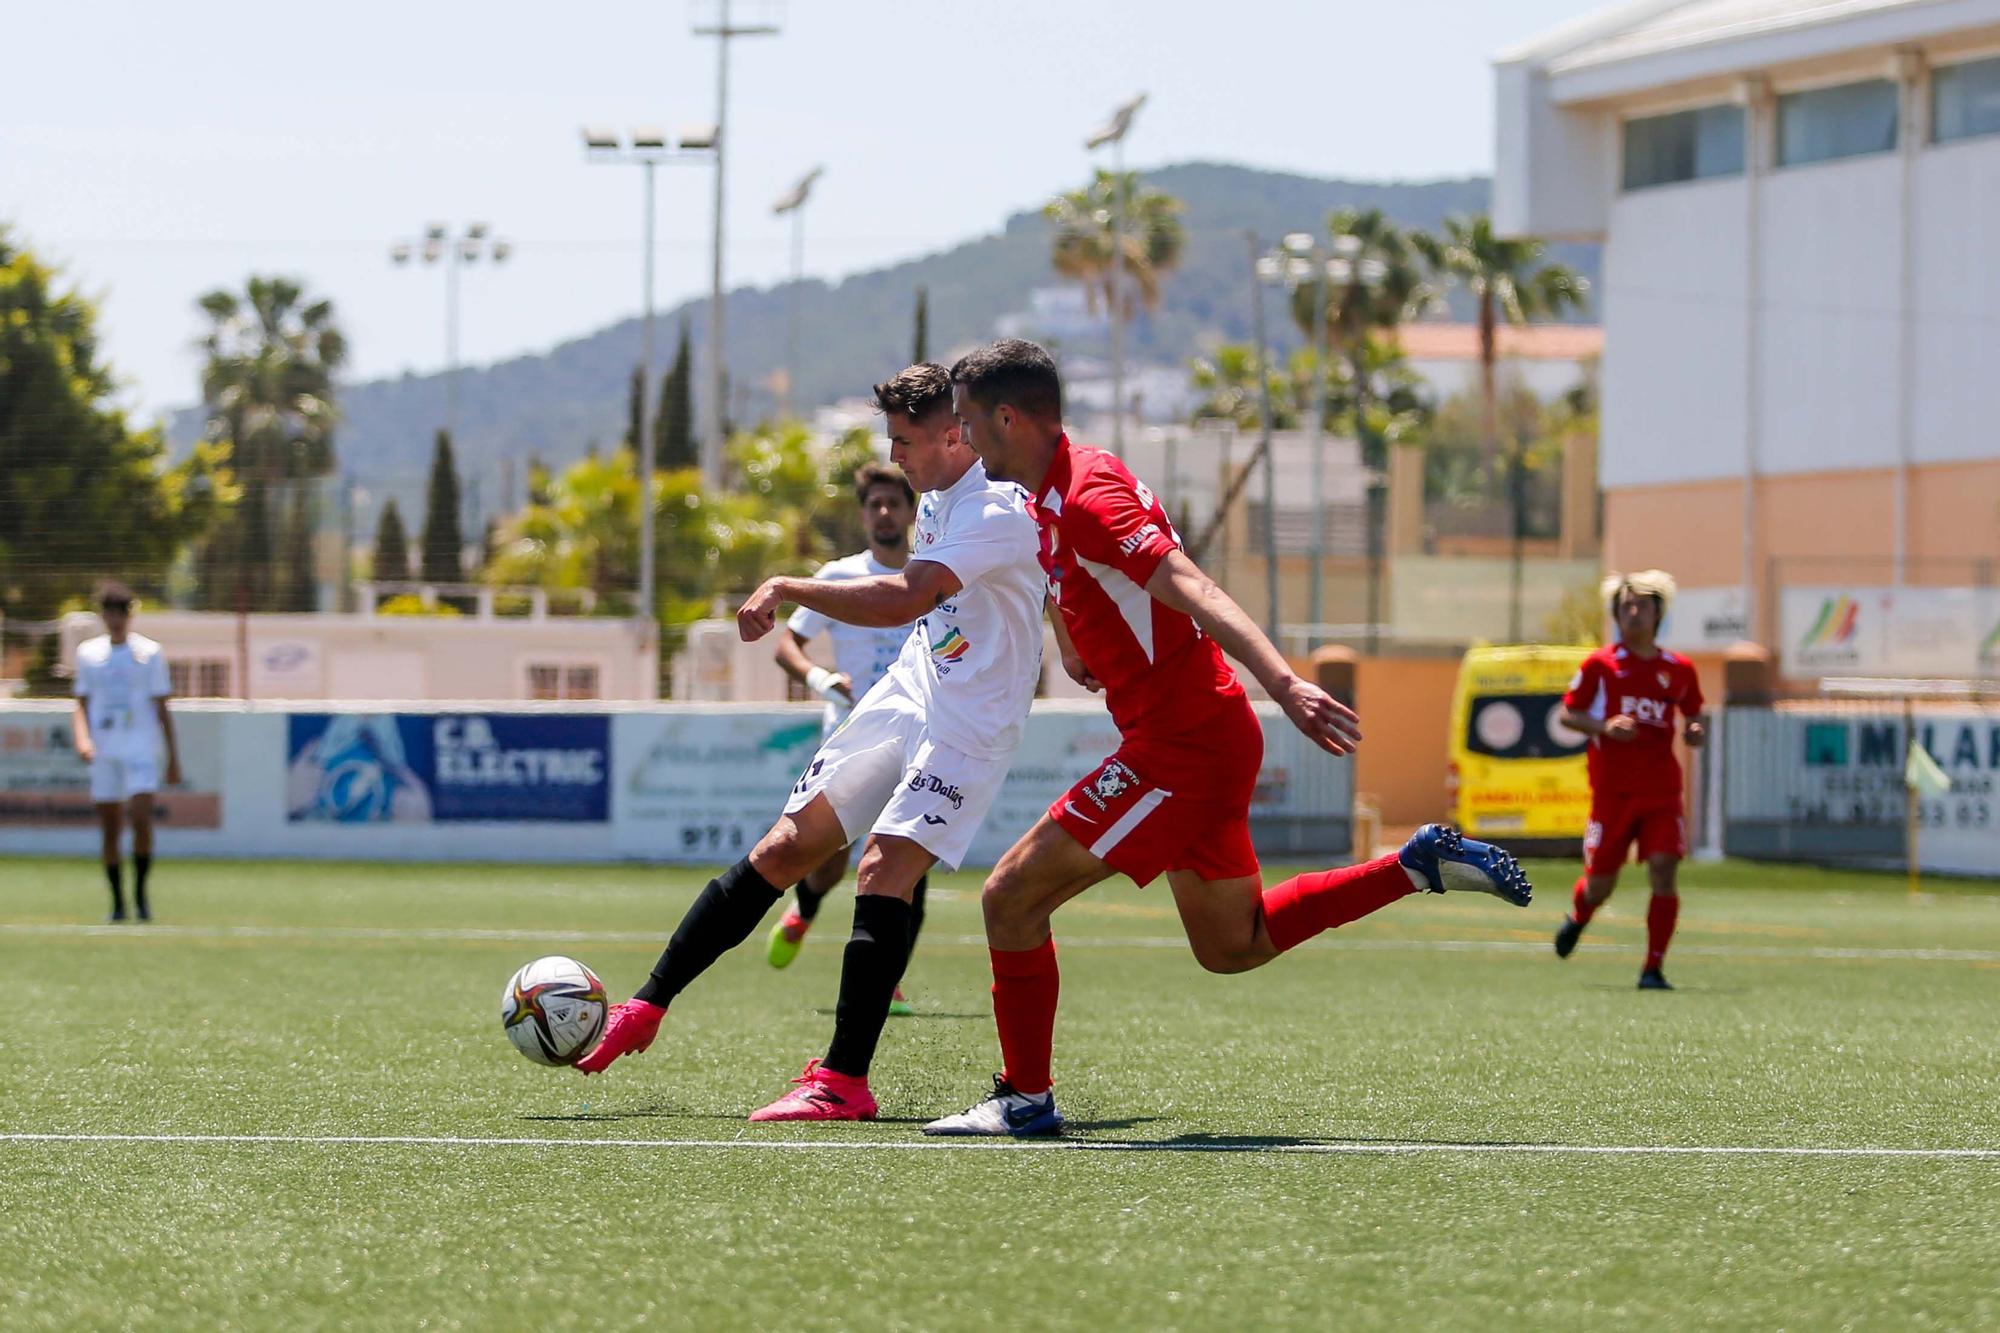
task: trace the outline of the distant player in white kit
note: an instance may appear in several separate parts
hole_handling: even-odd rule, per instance
[[[747,939],[783,891],[844,846],[867,836],[859,868],[853,932],[845,951],[833,1039],[824,1058],[809,1061],[793,1090],[751,1115],[752,1121],[873,1119],[877,1106],[866,1078],[910,944],[910,900],[915,883],[933,864],[960,865],[1003,782],[1022,735],[1041,666],[1041,618],[1047,587],[1038,531],[1019,486],[991,481],[962,437],[945,368],[926,362],[876,387],[876,402],[887,418],[892,458],[922,492],[911,558],[894,574],[837,581],[788,578],[768,579],[738,610],[739,629],[752,642],[773,631],[781,604],[804,605],[848,624],[893,626],[917,619],[897,662],[814,755],[772,828],[743,859],[711,881],[687,912],[647,980],[631,1000],[614,1008],[599,1045],[575,1067],[588,1075],[651,1045],[669,1003],[724,953]]]
[[[133,596],[125,586],[111,582],[99,591],[99,610],[108,633],[82,642],[76,656],[74,733],[77,755],[89,765],[91,796],[98,813],[102,837],[102,859],[112,898],[111,922],[126,920],[121,857],[122,826],[128,806],[133,835],[134,905],[138,921],[151,920],[148,887],[153,848],[154,799],[161,783],[161,757],[164,749],[166,784],[181,782],[177,744],[168,703],[171,692],[166,658],[159,643],[130,630]]]
[[[826,701],[823,743],[895,663],[909,635],[909,624],[883,627],[848,624],[801,605],[775,639],[775,660],[788,676]],[[893,575],[909,560],[910,527],[915,517],[916,495],[907,478],[893,465],[872,461],[857,470],[853,484],[868,543],[863,551],[827,562],[812,576],[817,580],[836,581]],[[787,967],[796,957],[826,895],[838,885],[848,870],[851,848],[841,848],[794,886],[796,903],[770,931],[766,959],[774,969]],[[911,902],[911,944],[921,932],[927,887],[926,876],[917,881]],[[830,669],[815,662],[805,650],[822,632],[831,640],[835,666]],[[904,1016],[913,1011],[898,988],[889,1012]]]

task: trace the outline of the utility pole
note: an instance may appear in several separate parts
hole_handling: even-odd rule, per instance
[[[721,487],[724,446],[723,430],[728,419],[724,300],[725,268],[725,211],[726,181],[725,150],[730,42],[737,37],[775,35],[780,31],[776,24],[731,24],[729,0],[717,0],[717,22],[693,27],[694,35],[717,38],[718,68],[714,150],[713,217],[710,329],[712,428],[702,445],[702,473],[705,487]]]

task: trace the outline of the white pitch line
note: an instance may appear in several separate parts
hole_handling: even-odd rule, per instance
[[[1762,1157],[1972,1160],[2000,1160],[2000,1147],[1958,1148],[1836,1147],[1733,1145],[1607,1145],[1515,1143],[1329,1143],[1277,1141],[1192,1142],[1071,1139],[1038,1140],[926,1139],[869,1141],[547,1138],[532,1137],[55,1133],[0,1133],[0,1143],[356,1147],[621,1149],[634,1150],[734,1150],[792,1152],[973,1151],[1073,1151],[1135,1153],[1264,1153],[1321,1155],[1386,1156],[1473,1154],[1486,1155],[1676,1157]]]
[[[310,941],[509,942],[553,944],[663,944],[666,932],[447,927],[425,928],[258,925],[143,925],[28,922],[0,924],[0,935],[142,939],[285,939]],[[1730,958],[2000,963],[2000,951],[1919,947],[1811,946],[1704,944],[1689,941],[1675,944],[1674,954]],[[1325,936],[1308,943],[1307,948],[1362,952],[1546,953],[1550,946],[1540,941],[1456,939],[1362,939]],[[1177,936],[1094,937],[1058,935],[1062,949],[1187,949],[1186,939]],[[984,936],[942,937],[938,942],[967,946],[984,946]],[[1624,944],[1587,942],[1580,947],[1587,953],[1623,951]]]

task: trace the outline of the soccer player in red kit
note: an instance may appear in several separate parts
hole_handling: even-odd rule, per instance
[[[1673,748],[1677,714],[1687,746],[1697,748],[1705,742],[1704,703],[1697,674],[1688,659],[1659,647],[1655,638],[1675,584],[1660,570],[1607,579],[1606,588],[1619,640],[1587,657],[1564,697],[1565,724],[1591,737],[1587,761],[1593,800],[1584,841],[1585,870],[1573,890],[1573,907],[1554,937],[1557,956],[1568,958],[1596,910],[1608,899],[1633,846],[1647,867],[1652,893],[1647,916],[1647,952],[1638,988],[1669,990],[1661,967],[1678,918],[1677,866],[1686,853],[1682,772]]]
[[[968,354],[953,368],[954,407],[966,439],[994,478],[1025,486],[1039,527],[1064,669],[1087,688],[1102,689],[1122,740],[1115,753],[1066,793],[1005,855],[985,883],[982,900],[993,971],[995,1017],[1005,1066],[990,1095],[965,1112],[926,1125],[930,1134],[1028,1136],[1060,1131],[1050,1072],[1059,979],[1049,917],[1062,903],[1117,872],[1143,885],[1165,874],[1196,960],[1209,971],[1228,974],[1258,967],[1324,930],[1355,920],[1415,891],[1476,890],[1526,906],[1532,888],[1511,855],[1436,824],[1421,829],[1399,853],[1264,888],[1247,821],[1263,751],[1263,730],[1224,652],[1250,670],[1299,730],[1332,754],[1349,754],[1360,739],[1356,714],[1295,673],[1244,612],[1187,557],[1157,497],[1110,453],[1072,444],[1062,429],[1060,376],[1046,351],[1028,341],[1004,340]]]

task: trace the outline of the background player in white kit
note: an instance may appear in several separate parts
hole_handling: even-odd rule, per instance
[[[1038,532],[1020,487],[991,481],[961,436],[945,368],[925,362],[876,387],[876,401],[887,417],[893,459],[920,489],[916,538],[907,566],[893,575],[837,581],[779,578],[766,581],[738,611],[739,629],[749,641],[771,632],[781,603],[808,606],[849,624],[891,626],[919,617],[895,665],[815,754],[777,821],[748,856],[710,882],[688,911],[648,980],[630,1001],[615,1007],[599,1045],[575,1067],[588,1075],[651,1045],[669,1003],[723,953],[746,939],[782,892],[833,852],[868,834],[858,873],[854,929],[845,951],[834,1035],[824,1059],[810,1061],[791,1092],[751,1115],[752,1121],[873,1119],[877,1108],[866,1075],[909,950],[909,902],[914,883],[935,863],[959,866],[1007,774],[1040,675],[1042,610],[1047,587]]]
[[[85,641],[78,647],[74,688],[76,699],[74,729],[77,754],[89,765],[91,798],[97,809],[102,835],[102,860],[112,899],[111,921],[125,920],[121,854],[122,826],[128,805],[133,833],[134,903],[138,920],[151,920],[147,885],[152,861],[154,798],[161,781],[161,752],[165,752],[165,782],[171,786],[181,781],[177,744],[168,704],[170,689],[167,661],[159,643],[131,631],[132,593],[115,582],[99,590],[99,610],[108,633]]]
[[[786,674],[826,701],[823,743],[896,661],[909,634],[908,624],[888,627],[849,625],[801,605],[775,639],[775,659]],[[855,472],[854,489],[868,543],[863,551],[827,562],[812,576],[816,579],[834,581],[890,575],[903,568],[909,559],[910,528],[915,516],[916,495],[907,478],[893,465],[871,460]],[[849,866],[851,848],[841,848],[794,886],[795,906],[785,912],[768,937],[767,960],[773,968],[786,968],[796,957],[826,895],[841,882]],[[918,879],[911,901],[911,944],[921,932],[927,886],[926,877]],[[824,632],[833,644],[834,668],[819,665],[805,652],[809,642]],[[913,1011],[898,988],[891,1005],[891,1015],[907,1015]]]

